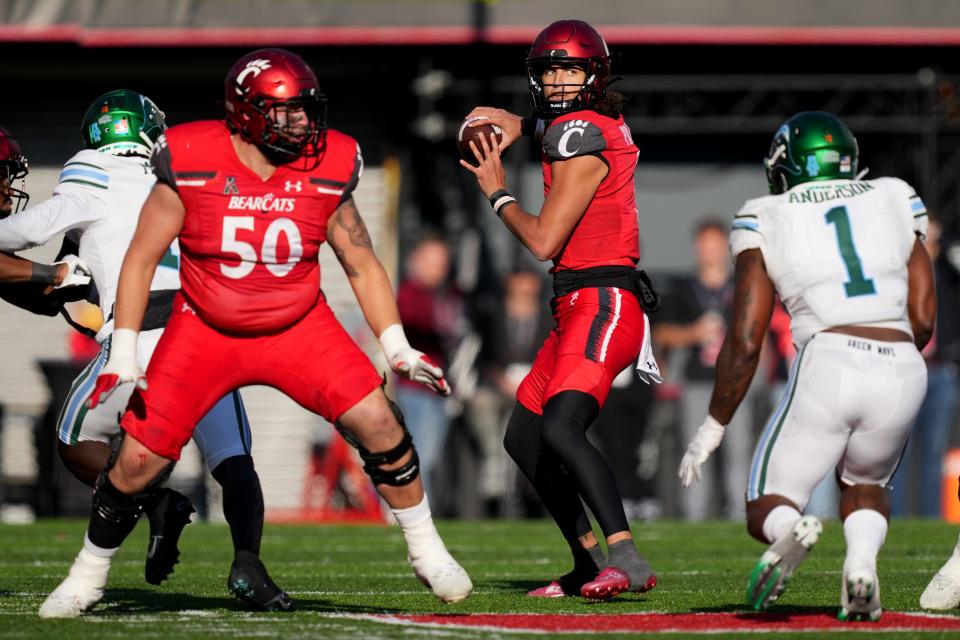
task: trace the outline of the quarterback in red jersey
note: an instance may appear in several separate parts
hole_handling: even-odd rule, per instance
[[[504,130],[501,143],[481,137],[480,149],[472,143],[479,167],[460,161],[474,175],[497,215],[538,260],[553,262],[555,327],[535,359],[532,369],[520,386],[504,442],[508,452],[531,481],[570,546],[575,569],[558,580],[529,594],[546,598],[578,594],[602,600],[628,590],[644,592],[657,584],[653,570],[634,545],[612,469],[584,435],[607,398],[613,379],[638,357],[648,332],[641,298],[652,293],[635,268],[639,258],[639,238],[633,179],[638,152],[621,114],[622,97],[607,91],[611,58],[602,36],[586,22],[562,19],[543,30],[532,45],[527,62],[528,79],[537,119],[529,129],[542,140],[545,202],[538,216],[524,211],[508,191],[499,152],[519,136],[524,125],[520,117],[498,109],[479,107],[467,117],[484,116]],[[609,557],[605,559],[582,506],[581,497],[596,516],[608,543]]]
[[[359,146],[350,136],[326,128],[326,100],[311,69],[298,55],[279,49],[262,49],[243,56],[228,73],[225,89],[226,121],[196,122],[174,127],[157,143],[152,160],[158,181],[141,212],[138,228],[123,263],[115,311],[115,329],[110,357],[89,400],[92,407],[123,382],[138,385],[121,422],[125,436],[97,482],[87,537],[70,573],[41,606],[41,617],[76,617],[101,599],[111,559],[140,516],[142,492],[167,474],[199,419],[226,392],[252,383],[273,386],[332,423],[360,451],[366,470],[402,526],[414,574],[445,602],[461,601],[472,591],[471,579],[446,549],[435,528],[421,482],[416,451],[398,409],[385,397],[377,371],[334,317],[320,289],[319,246],[329,241],[346,273],[365,317],[382,344],[392,368],[399,374],[422,383],[442,394],[450,393],[442,372],[406,341],[388,276],[372,249],[369,236],[351,195],[363,170]],[[174,238],[180,238],[182,288],[164,334],[144,375],[136,366],[135,347],[153,271]],[[228,589],[269,609],[259,588],[270,579],[257,561],[229,576]]]

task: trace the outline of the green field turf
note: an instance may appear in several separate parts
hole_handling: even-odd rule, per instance
[[[141,524],[115,560],[107,595],[94,612],[78,620],[42,621],[35,614],[43,598],[64,576],[81,543],[85,522],[57,520],[22,526],[0,525],[0,638],[43,638],[49,640],[132,638],[280,637],[445,638],[538,637],[527,634],[395,626],[334,615],[357,613],[438,613],[511,612],[616,614],[620,613],[742,611],[746,578],[763,547],[748,537],[741,523],[692,524],[669,522],[636,525],[637,546],[649,557],[660,577],[660,585],[647,595],[624,595],[608,603],[593,604],[576,597],[551,600],[525,598],[524,593],[568,570],[565,548],[553,526],[546,522],[441,522],[440,528],[450,548],[474,578],[475,588],[472,598],[454,605],[443,605],[415,580],[406,563],[403,539],[397,527],[267,525],[262,554],[274,578],[297,600],[296,613],[249,613],[226,591],[225,582],[232,553],[227,527],[194,523],[184,531],[182,561],[172,578],[157,589],[142,580],[147,528]],[[919,596],[930,577],[948,556],[957,539],[958,527],[935,522],[895,520],[879,561],[884,610],[917,611]],[[815,550],[796,575],[774,611],[834,610],[838,606],[843,536],[840,524],[831,520]],[[803,637],[868,637],[864,632],[803,635]],[[739,637],[783,637],[790,634],[750,634]],[[921,637],[958,637],[925,633]],[[882,638],[906,635],[883,633]]]

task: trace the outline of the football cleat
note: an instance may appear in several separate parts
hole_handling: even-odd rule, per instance
[[[110,567],[110,559],[97,557],[83,549],[79,553],[70,569],[69,574],[45,600],[38,611],[39,618],[74,618],[89,610],[102,599]]]
[[[427,554],[415,558],[408,554],[408,560],[417,579],[426,586],[442,601],[446,603],[455,603],[463,600],[471,594],[473,586],[470,577],[460,564],[454,559],[443,546]]]
[[[838,614],[838,619],[842,621],[879,621],[882,612],[879,583],[875,569],[871,566],[865,564],[851,569],[844,567],[842,584],[841,601],[841,608]]]
[[[920,598],[920,606],[925,609],[946,610],[957,608],[960,604],[960,539],[954,549],[953,554],[932,578]]]
[[[271,611],[287,611],[293,608],[293,602],[287,594],[277,585],[273,582],[261,560],[254,554],[248,551],[240,551],[232,565],[227,584],[228,590],[235,596],[257,609]]]
[[[580,588],[580,595],[588,599],[601,600],[612,598],[630,589],[631,583],[628,575],[623,571],[615,567],[605,567],[593,581],[586,583]]]
[[[527,593],[527,597],[552,598],[560,598],[568,595],[559,581],[553,581],[545,586],[532,590]]]
[[[528,597],[556,598],[578,594],[581,588],[585,583],[593,581],[597,576],[598,571],[595,569],[592,571],[585,572],[572,571],[564,575],[545,586],[533,590],[527,593]]]
[[[169,488],[163,488],[158,491],[158,496],[148,510],[147,515],[150,525],[150,535],[145,566],[145,578],[148,583],[158,585],[172,573],[174,565],[178,563],[180,553],[177,546],[180,537],[185,526],[191,522],[190,515],[196,511],[187,497]]]
[[[783,592],[792,574],[807,556],[818,540],[823,528],[821,522],[815,516],[802,516],[789,531],[770,546],[758,560],[749,578],[746,595],[747,603],[755,610],[764,610],[776,601]]]

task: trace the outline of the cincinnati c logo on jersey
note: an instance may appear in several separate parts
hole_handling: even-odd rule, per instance
[[[558,152],[564,157],[572,157],[579,151],[582,144],[582,139],[586,129],[587,122],[582,120],[574,120],[564,124],[564,129],[557,146]],[[569,147],[572,141],[576,142],[576,146],[572,151]],[[576,135],[576,141],[572,140]]]
[[[246,77],[251,74],[255,77],[265,70],[271,68],[270,61],[265,59],[256,59],[247,63],[244,69],[237,76],[235,89],[238,95],[242,95],[244,91],[240,88]]]

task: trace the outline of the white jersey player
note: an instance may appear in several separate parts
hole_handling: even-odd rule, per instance
[[[801,514],[815,486],[833,471],[842,488],[840,509],[847,545],[842,581],[840,619],[879,618],[881,611],[875,559],[886,535],[890,505],[884,488],[895,471],[926,389],[926,367],[919,351],[931,337],[936,309],[932,269],[922,242],[927,226],[927,210],[911,187],[899,179],[857,180],[858,147],[853,135],[838,118],[823,112],[803,112],[788,120],[776,134],[766,164],[772,195],[748,201],[734,219],[729,243],[737,262],[733,322],[720,353],[708,417],[688,447],[679,471],[684,487],[699,477],[700,466],[717,446],[754,373],[777,293],[790,315],[794,342],[798,348],[785,394],[763,430],[752,461],[746,495],[748,530],[756,539],[772,544],[755,566],[748,584],[747,601],[755,609],[765,609],[781,595],[790,576],[816,542],[823,525],[814,517]]]
[[[134,387],[129,385],[92,410],[85,403],[110,352],[113,328],[112,314],[122,262],[138,224],[140,210],[156,180],[148,158],[153,144],[165,129],[164,116],[148,98],[132,91],[118,90],[101,95],[87,110],[81,131],[88,148],[79,152],[64,164],[52,198],[0,222],[0,251],[14,251],[41,245],[63,234],[78,245],[80,258],[90,271],[99,294],[99,304],[105,321],[96,337],[101,346],[100,353],[74,381],[58,420],[58,451],[66,466],[82,481],[93,486],[111,454],[111,440],[120,433],[119,416],[124,412]],[[239,394],[235,391],[221,399],[199,423],[193,436],[212,474],[224,488],[224,510],[232,530],[237,553],[258,554],[263,518],[262,492],[250,455],[251,439],[249,425]],[[157,585],[172,572],[179,554],[175,544],[193,509],[188,499],[169,489],[160,489],[147,513],[152,528],[145,579]],[[136,348],[140,367],[145,371],[170,313],[174,294],[180,288],[178,248],[174,243],[163,258],[151,282],[148,307]],[[269,600],[283,594],[271,607],[288,608],[289,600],[276,586]]]

